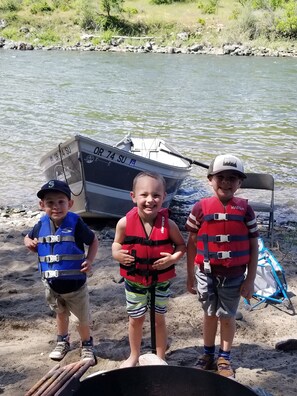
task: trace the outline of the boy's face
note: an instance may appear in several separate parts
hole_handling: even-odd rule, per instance
[[[242,180],[239,175],[239,174],[231,170],[224,171],[217,174],[209,177],[209,183],[212,187],[216,195],[221,202],[226,203],[231,199],[238,188],[240,188]]]
[[[155,218],[158,212],[161,208],[166,195],[162,181],[153,178],[148,176],[144,176],[139,178],[137,182],[134,190],[130,194],[133,201],[137,206],[139,215],[142,218],[147,217],[151,218]]]
[[[40,208],[45,211],[45,212],[52,220],[56,225],[60,225],[67,214],[69,210],[73,205],[73,200],[69,200],[65,194],[55,191],[57,192],[50,192],[45,195],[43,200],[40,201]]]

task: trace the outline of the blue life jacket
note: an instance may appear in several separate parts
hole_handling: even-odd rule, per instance
[[[85,258],[84,251],[77,246],[75,242],[75,230],[77,222],[79,218],[75,213],[69,212],[56,232],[52,221],[47,214],[41,218],[41,227],[39,232],[37,252],[38,250],[39,267],[42,277],[46,279],[54,278],[69,279],[77,280],[78,279],[86,279],[86,274],[80,272],[81,268],[81,265]]]

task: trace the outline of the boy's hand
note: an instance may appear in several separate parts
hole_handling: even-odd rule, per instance
[[[160,255],[162,256],[160,259],[156,260],[152,266],[152,267],[154,270],[158,270],[165,269],[171,266],[175,261],[172,256],[172,254],[165,252],[161,252]]]
[[[84,273],[86,273],[90,271],[91,271],[92,267],[92,264],[90,260],[86,259],[85,260],[81,265],[81,269],[80,271]]]
[[[249,300],[251,299],[254,292],[254,281],[247,278],[246,278],[242,284],[240,290],[241,296]]]
[[[188,275],[187,282],[187,288],[188,292],[190,292],[192,294],[197,294],[197,290],[195,286],[195,281],[194,277],[189,277]]]
[[[131,266],[135,261],[135,257],[129,254],[129,250],[125,250],[121,249],[116,252],[113,252],[113,256],[115,260],[116,260],[123,265],[127,266]]]
[[[37,238],[32,239],[27,236],[25,236],[24,241],[25,246],[31,251],[35,253],[37,250],[38,241]]]

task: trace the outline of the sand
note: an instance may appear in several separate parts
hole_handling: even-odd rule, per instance
[[[43,287],[37,269],[36,256],[28,251],[23,244],[23,237],[38,219],[39,212],[17,212],[0,210],[0,330],[1,334],[0,345],[1,364],[0,373],[0,393],[7,395],[22,395],[56,364],[47,357],[55,344],[55,318],[45,303]],[[242,320],[237,320],[237,331],[232,352],[232,363],[236,373],[236,380],[244,385],[263,389],[274,396],[296,396],[297,382],[297,352],[285,352],[276,350],[275,345],[278,341],[297,337],[295,312],[282,304],[263,304],[255,311],[247,311],[242,300],[239,309],[243,316]],[[93,268],[93,274],[88,280],[90,293],[92,320],[92,328],[98,362],[96,366],[90,368],[85,375],[104,370],[117,369],[129,353],[129,347],[127,333],[127,319],[123,284],[117,283],[120,279],[118,266],[111,256],[111,245],[114,232],[114,223],[104,224],[99,222],[91,225],[100,240],[100,247]],[[168,365],[192,366],[202,350],[202,312],[196,297],[186,292],[186,262],[184,258],[177,266],[177,276],[172,283],[172,295],[167,316],[169,339],[169,347],[167,353],[167,361]],[[272,251],[284,268],[288,285],[288,294],[292,301],[293,307],[297,307],[297,270],[294,259],[296,255],[296,224],[276,226],[275,245]],[[73,324],[70,326],[72,349],[60,364],[65,365],[79,360],[79,338]],[[150,325],[147,317],[144,330],[143,353],[150,351]]]

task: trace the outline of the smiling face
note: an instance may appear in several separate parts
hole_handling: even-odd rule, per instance
[[[56,226],[60,226],[63,220],[66,216],[69,210],[73,204],[73,200],[69,200],[67,196],[63,193],[57,192],[50,192],[45,195],[43,200],[40,201],[40,208],[45,211],[45,212],[52,220]]]
[[[156,217],[158,212],[161,208],[164,200],[166,196],[164,185],[161,179],[157,179],[146,175],[138,178],[133,190],[130,194],[133,201],[138,207],[138,213],[141,218],[145,220],[151,220]]]
[[[225,204],[231,199],[238,188],[240,188],[242,180],[239,174],[235,172],[230,170],[231,171],[224,171],[219,173],[215,175],[209,176],[209,183],[212,187],[217,198],[224,204]]]

